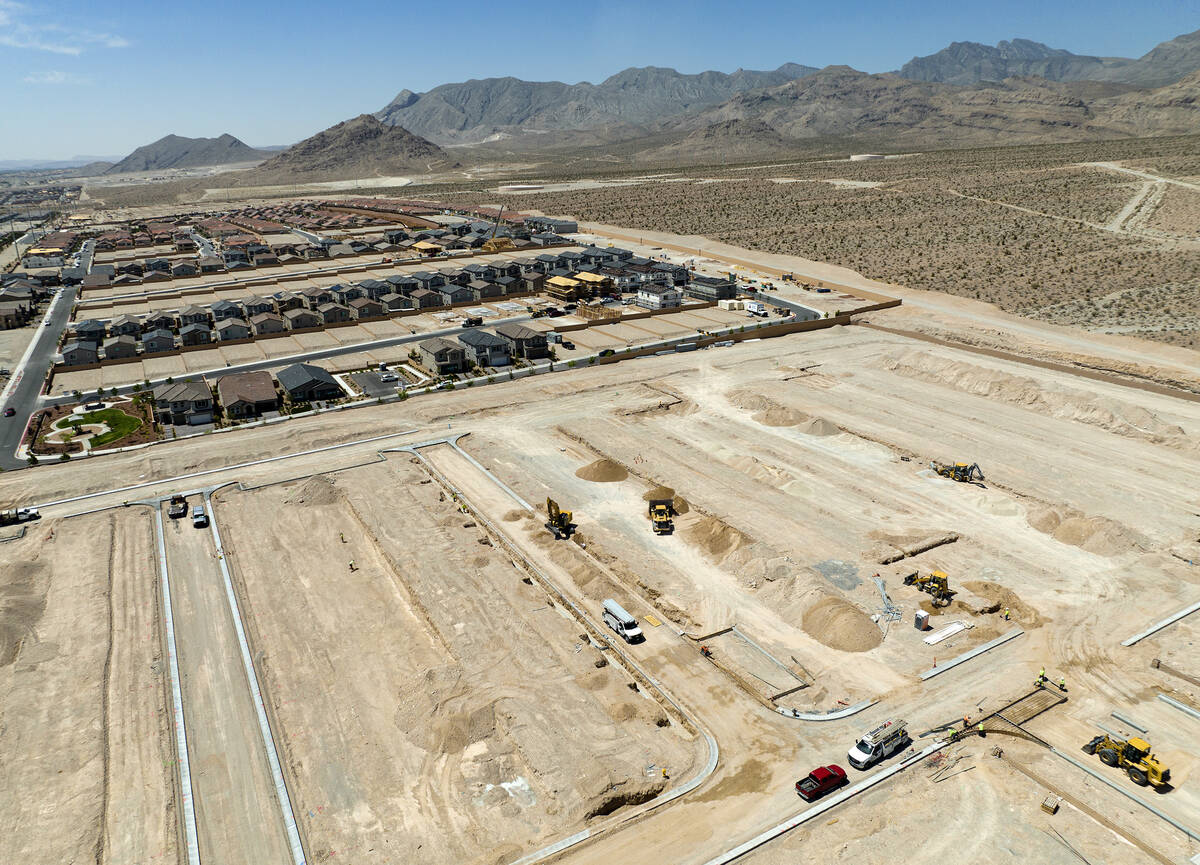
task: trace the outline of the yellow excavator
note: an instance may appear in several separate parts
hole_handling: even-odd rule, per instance
[[[554,536],[556,540],[569,538],[575,527],[572,521],[572,512],[561,510],[557,502],[548,497],[546,503],[548,519],[545,526]]]
[[[1150,785],[1159,788],[1169,786],[1170,770],[1152,753],[1150,744],[1143,739],[1137,737],[1126,740],[1115,739],[1106,734],[1095,737],[1081,748],[1085,753],[1098,755],[1101,761],[1107,765],[1124,769],[1132,781],[1140,786]]]
[[[964,462],[959,462],[951,464],[931,461],[930,466],[938,475],[959,482],[969,483],[980,482],[984,481],[984,474],[977,463],[968,464]]]
[[[651,519],[654,533],[659,535],[672,533],[674,528],[672,517],[675,512],[672,499],[655,499],[649,501],[649,515]]]
[[[924,575],[914,572],[904,577],[903,584],[916,586],[920,590],[931,595],[933,607],[948,606],[956,592],[950,588],[948,575],[944,571],[936,570]]]

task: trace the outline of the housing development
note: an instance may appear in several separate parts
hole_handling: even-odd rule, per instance
[[[599,113],[612,83],[537,88],[540,82],[443,84],[490,97],[405,94],[286,149],[169,136],[118,161],[0,171],[0,863],[1200,863],[1200,35],[1139,61],[1058,53],[1024,77],[961,82],[954,52],[863,78],[878,101],[919,90],[946,115],[1024,86],[1024,100],[1052,113],[1086,99],[1101,136],[986,142],[908,123],[905,146],[855,126],[804,136],[779,104],[817,112],[852,103],[806,89],[841,86],[853,70],[641,71],[616,116]],[[578,120],[493,112],[518,85]]]

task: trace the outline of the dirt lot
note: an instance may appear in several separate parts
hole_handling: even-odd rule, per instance
[[[0,545],[5,577],[0,590],[0,786],[7,804],[0,819],[0,861],[35,863],[80,862],[179,862],[172,782],[173,764],[159,628],[158,587],[147,511],[135,510],[30,524],[23,538]]]
[[[662,766],[682,776],[692,764],[697,742],[668,721],[657,702],[630,689],[627,677],[580,638],[580,629],[490,546],[479,543],[481,533],[404,456],[394,456],[388,463],[222,498],[218,511],[262,646],[267,646],[267,683],[297,786],[297,810],[315,859],[333,855],[356,862],[387,862],[416,857],[429,862],[488,862],[522,851],[593,816],[654,795],[663,785]],[[257,529],[269,513],[274,527],[265,538]]]

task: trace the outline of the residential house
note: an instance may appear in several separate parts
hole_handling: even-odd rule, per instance
[[[323,323],[322,317],[318,314],[310,310],[300,308],[285,311],[282,316],[289,330],[299,330],[320,327]]]
[[[215,329],[219,340],[224,341],[247,339],[251,337],[251,330],[247,322],[239,318],[230,318],[219,321]]]
[[[443,297],[439,292],[428,290],[423,288],[419,288],[412,291],[409,296],[415,308],[422,309],[439,307],[443,306],[445,302]]]
[[[418,352],[422,364],[426,369],[439,375],[445,375],[464,372],[466,368],[464,347],[454,342],[440,337],[436,337],[418,342]]]
[[[99,363],[98,346],[96,342],[81,340],[73,340],[65,343],[62,349],[63,363],[70,366]]]
[[[537,271],[523,274],[521,280],[525,292],[533,294],[541,293],[545,283],[545,274]]]
[[[524,289],[524,282],[520,276],[498,276],[492,283],[498,287],[502,295],[516,294],[521,293]]]
[[[252,262],[255,267],[269,267],[278,266],[280,262],[278,256],[269,250],[256,252],[252,257]]]
[[[178,315],[180,327],[193,324],[202,324],[207,326],[210,321],[210,316],[209,312],[206,308],[192,304],[183,308]]]
[[[458,337],[458,341],[463,345],[466,359],[469,364],[481,367],[493,367],[504,366],[510,364],[509,349],[509,344],[505,339],[490,332],[479,328],[463,331]]]
[[[699,275],[694,275],[683,291],[687,296],[707,301],[715,301],[735,298],[737,293],[735,283],[731,280]]]
[[[214,322],[218,322],[229,319],[241,318],[245,314],[241,305],[226,299],[221,299],[212,304],[210,308]]]
[[[675,287],[651,283],[638,286],[635,302],[637,306],[649,309],[662,309],[681,306],[682,292]]]
[[[275,302],[267,298],[256,296],[250,296],[242,300],[242,306],[246,316],[252,317],[263,313],[276,312],[276,307]]]
[[[180,232],[173,237],[175,250],[179,252],[195,252],[197,248],[197,244],[190,234]]]
[[[249,322],[254,334],[259,336],[267,334],[278,333],[282,332],[286,329],[284,317],[273,312],[263,312],[251,317]]]
[[[157,312],[149,314],[142,322],[142,327],[145,331],[162,330],[172,331],[177,324],[176,317],[172,314],[164,312]]]
[[[327,325],[351,321],[351,313],[349,307],[332,302],[323,304],[317,308],[316,312],[321,316],[322,322]]]
[[[549,357],[549,349],[545,335],[524,325],[517,323],[507,323],[496,326],[495,332],[508,343],[510,356],[530,359]]]
[[[145,270],[144,266],[138,262],[134,261],[124,263],[118,266],[118,274],[135,276],[140,278],[144,274]]]
[[[380,300],[380,302],[388,313],[396,312],[413,308],[413,302],[410,298],[394,293],[390,293],[383,296]]]
[[[384,295],[392,291],[392,286],[385,281],[372,279],[367,279],[358,283],[358,288],[364,292],[364,296],[377,301]]]
[[[126,314],[122,314],[113,318],[110,323],[108,329],[111,334],[115,336],[128,335],[136,337],[141,331],[141,321],[136,317]]]
[[[309,309],[307,299],[301,294],[289,291],[282,291],[273,295],[274,301],[273,307],[271,311],[276,311],[282,314],[290,310],[303,309]]]
[[[332,296],[331,302],[348,305],[350,301],[367,296],[367,292],[358,285],[350,284],[336,284],[329,289]]]
[[[206,345],[212,342],[212,333],[210,328],[207,323],[194,323],[183,325],[179,331],[180,345],[185,346]]]
[[[445,286],[446,282],[444,275],[438,272],[420,271],[411,275],[418,283],[421,288],[428,290],[435,290]]]
[[[171,267],[171,261],[165,258],[151,258],[144,261],[144,272],[148,272],[152,271],[170,275]]]
[[[304,300],[309,309],[315,310],[324,304],[332,302],[333,295],[329,288],[313,286],[301,290],[299,294]]]
[[[72,326],[72,330],[77,338],[82,341],[86,342],[101,343],[107,334],[107,327],[102,321],[91,319],[75,322]]]
[[[83,289],[92,288],[101,288],[108,287],[112,281],[112,277],[104,274],[91,273],[83,277],[80,284]]]
[[[386,280],[392,287],[395,292],[404,296],[410,296],[413,291],[421,287],[421,283],[410,276],[399,274],[387,277]]]
[[[349,305],[352,317],[356,319],[379,317],[384,315],[384,308],[381,302],[365,297],[351,301]]]
[[[134,336],[128,334],[111,337],[103,342],[104,360],[135,357],[137,353],[137,341]]]
[[[289,396],[293,402],[310,402],[316,400],[328,400],[341,398],[345,394],[329,372],[314,365],[299,363],[280,370],[277,376],[280,385]]]
[[[198,269],[196,265],[188,261],[180,261],[173,264],[171,268],[171,274],[173,278],[181,278],[194,276],[198,273]]]
[[[473,290],[464,286],[450,285],[446,285],[436,291],[443,297],[443,305],[450,305],[471,302],[476,298]]]
[[[175,338],[171,331],[163,328],[156,328],[143,333],[141,340],[143,353],[150,354],[174,351],[176,347]]]
[[[171,278],[168,272],[165,273],[161,271],[147,269],[143,275],[141,283],[146,284],[164,282],[168,282]]]
[[[197,263],[199,272],[203,274],[224,272],[225,268],[224,261],[219,257],[215,256],[203,256],[199,258]]]
[[[213,419],[213,401],[210,389],[204,379],[200,381],[186,381],[160,385],[152,389],[156,416],[161,423],[195,425],[211,423]]]
[[[266,371],[256,371],[244,373],[227,375],[217,380],[216,386],[218,398],[228,418],[258,417],[267,412],[277,410],[279,406],[279,399],[271,373]]]
[[[481,280],[473,280],[468,284],[467,289],[472,293],[472,299],[478,302],[485,299],[498,297],[503,295],[503,291],[500,286],[493,282]]]

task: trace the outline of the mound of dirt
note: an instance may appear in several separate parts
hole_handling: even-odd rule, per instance
[[[1069,509],[1057,510],[1050,507],[1027,515],[1028,525],[1043,533],[1048,534],[1058,541],[1101,556],[1115,556],[1136,549],[1143,549],[1147,546],[1137,534],[1121,524],[1104,517],[1090,517]]]
[[[577,477],[588,481],[604,483],[625,481],[629,475],[627,470],[618,463],[604,457],[578,469],[575,473]]]
[[[705,516],[683,529],[682,534],[687,541],[701,548],[708,556],[717,561],[721,561],[750,541],[744,534],[716,517]]]
[[[839,651],[856,652],[868,651],[882,643],[882,635],[877,625],[860,609],[841,598],[825,596],[812,605],[803,615],[802,626],[807,634],[828,647]]]
[[[988,603],[980,609],[968,609],[973,615],[990,615],[1008,609],[1013,620],[1026,629],[1034,629],[1042,626],[1045,622],[1036,609],[1026,603],[1012,591],[998,584],[987,581],[970,581],[963,584],[964,588]],[[955,606],[962,602],[955,601]]]
[[[794,426],[810,421],[810,416],[805,413],[780,404],[759,393],[749,390],[732,391],[727,396],[732,404],[754,413],[751,419],[764,425],[775,427]]]
[[[832,422],[822,417],[810,417],[809,419],[802,422],[797,425],[798,431],[806,434],[820,436],[828,436],[840,434],[842,429]]]
[[[690,508],[687,502],[683,497],[676,495],[673,488],[662,486],[657,486],[643,495],[643,500],[648,502],[652,500],[663,499],[671,499],[673,507],[677,515],[687,514]]]
[[[518,509],[514,509],[505,513],[501,519],[505,522],[513,522],[520,521],[525,516],[526,511]]]
[[[332,478],[322,474],[318,474],[307,479],[292,490],[284,501],[287,504],[306,504],[314,506],[318,506],[335,504],[343,499],[345,495]]]

